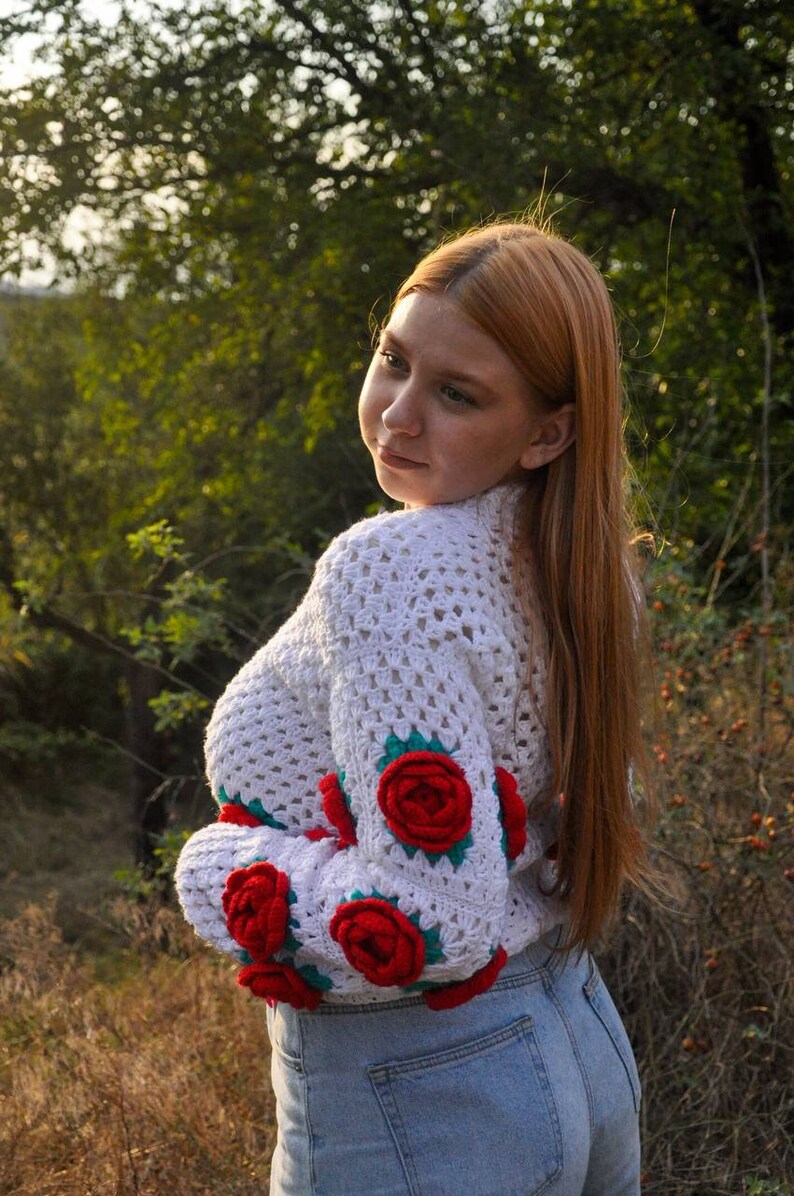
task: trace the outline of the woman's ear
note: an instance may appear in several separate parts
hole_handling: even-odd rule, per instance
[[[561,455],[575,439],[576,429],[576,409],[574,403],[568,403],[547,414],[540,417],[534,427],[529,440],[519,459],[519,464],[525,469],[530,470],[538,468],[549,463]]]

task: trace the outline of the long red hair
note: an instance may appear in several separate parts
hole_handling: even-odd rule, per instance
[[[646,863],[631,778],[648,783],[641,719],[644,609],[626,500],[627,480],[619,343],[612,304],[604,280],[588,258],[570,243],[531,223],[498,223],[473,230],[447,242],[423,259],[399,290],[396,301],[416,290],[443,293],[458,305],[463,315],[499,343],[524,375],[534,399],[551,409],[566,403],[575,403],[576,439],[554,462],[526,473],[516,521],[514,575],[535,643],[541,636],[547,660],[546,718],[555,773],[549,801],[564,793],[556,889],[566,901],[569,915],[568,947],[591,945],[614,913],[624,881],[643,886]]]

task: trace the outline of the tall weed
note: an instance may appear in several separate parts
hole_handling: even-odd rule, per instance
[[[781,617],[765,622],[750,610],[733,625],[701,599],[679,569],[667,570],[655,598],[659,710],[652,746],[658,764],[660,816],[655,835],[656,859],[667,881],[669,896],[656,906],[633,896],[601,962],[636,1049],[644,1086],[645,1191],[663,1196],[716,1196],[755,1192],[790,1193],[794,1168],[794,921],[794,713],[790,628]]]

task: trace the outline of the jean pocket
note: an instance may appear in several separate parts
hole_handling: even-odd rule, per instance
[[[290,1008],[285,1015],[280,1006],[266,1008],[267,1029],[271,1047],[271,1054],[299,1075],[303,1075],[302,1047],[298,1019]]]
[[[532,1017],[524,1017],[509,1027],[455,1047],[404,1061],[370,1067],[369,1075],[399,1155],[411,1196],[447,1196],[464,1188],[470,1196],[540,1196],[562,1170],[562,1141],[557,1110],[548,1075],[534,1034]]]
[[[593,961],[591,965],[591,974],[584,987],[584,993],[589,1003],[608,1035],[623,1066],[631,1088],[635,1112],[639,1112],[641,1101],[641,1086],[636,1063],[629,1039],[622,1021],[597,967]]]

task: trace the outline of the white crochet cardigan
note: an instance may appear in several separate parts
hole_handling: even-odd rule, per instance
[[[493,979],[495,962],[522,949],[564,918],[560,902],[546,895],[555,875],[546,853],[555,838],[556,807],[541,820],[526,819],[525,808],[551,784],[550,754],[544,724],[544,666],[534,664],[535,705],[527,697],[527,633],[510,574],[509,547],[515,486],[503,485],[473,499],[366,518],[336,538],[320,559],[305,599],[272,639],[238,673],[217,703],[206,734],[208,777],[222,817],[190,838],[179,859],[175,881],[185,915],[202,937],[242,962],[252,990],[270,1000],[284,999],[266,977],[290,975],[316,1002],[376,1002],[429,992],[480,973]]]

